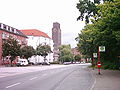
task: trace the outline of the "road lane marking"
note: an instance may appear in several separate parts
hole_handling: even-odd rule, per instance
[[[38,77],[34,77],[29,80],[33,80],[37,78]]]
[[[92,87],[91,86],[90,90],[93,90],[94,86],[95,88],[96,80],[96,76],[95,78],[91,72],[92,78],[94,78],[94,81]]]
[[[22,83],[16,83],[11,85],[10,85],[5,88],[10,88],[20,84]]]
[[[92,89],[94,88],[96,83],[96,78],[95,80],[90,90],[94,90]]]

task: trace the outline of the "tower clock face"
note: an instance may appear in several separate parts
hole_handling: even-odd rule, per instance
[[[55,32],[57,32],[57,29],[52,30]]]

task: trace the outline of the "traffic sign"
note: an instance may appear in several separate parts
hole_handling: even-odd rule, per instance
[[[93,57],[96,58],[97,58],[97,53],[93,53]]]
[[[105,52],[105,46],[99,46],[99,52]]]
[[[97,65],[99,69],[101,66],[101,62],[98,62]]]

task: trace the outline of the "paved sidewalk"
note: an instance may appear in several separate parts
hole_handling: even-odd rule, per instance
[[[98,70],[97,69],[93,70],[91,68],[91,72],[93,76],[95,79],[94,83],[91,90],[120,90],[120,71],[114,70],[101,70],[101,75],[98,75]]]

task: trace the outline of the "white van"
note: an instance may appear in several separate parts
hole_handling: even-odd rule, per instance
[[[24,66],[28,65],[28,60],[26,59],[18,59],[17,66]]]

